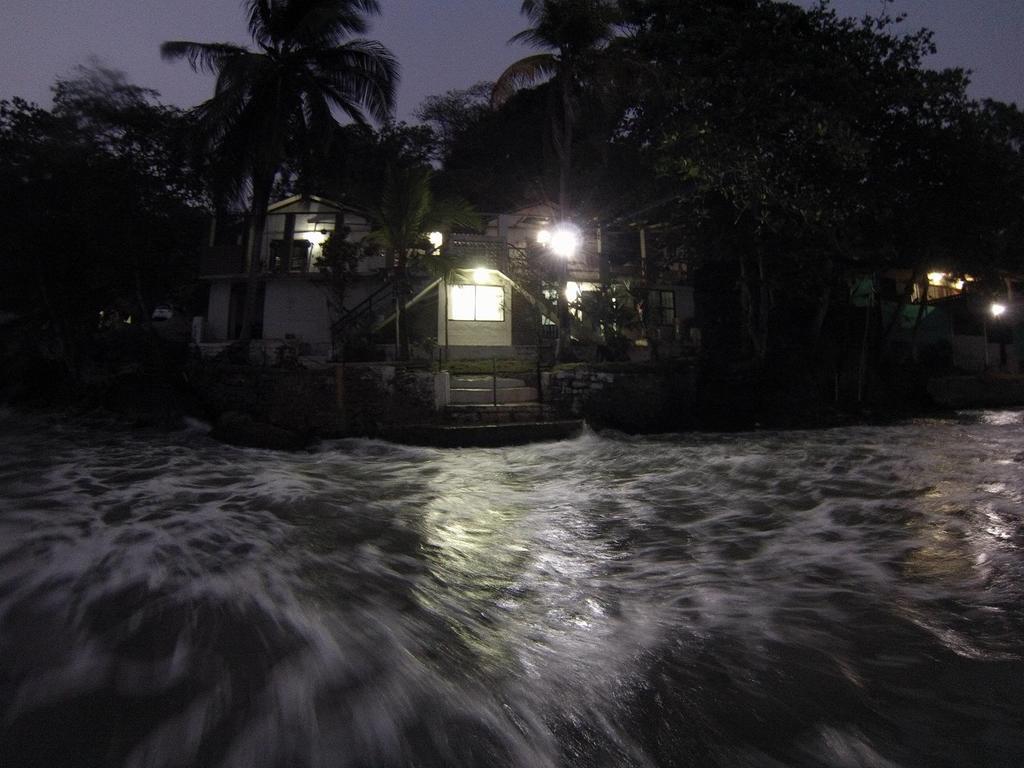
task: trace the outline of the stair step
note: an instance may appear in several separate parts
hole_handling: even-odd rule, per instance
[[[452,404],[493,404],[496,398],[498,404],[525,403],[536,402],[538,397],[537,388],[533,387],[517,386],[519,387],[506,387],[495,390],[489,387],[485,388],[451,388],[450,393]]]
[[[529,422],[543,420],[549,416],[548,411],[541,403],[518,403],[493,405],[483,404],[449,405],[445,411],[446,419],[452,424],[484,424],[522,422]]]
[[[525,380],[518,378],[506,377],[498,376],[496,382],[492,382],[492,377],[489,375],[458,375],[450,377],[450,385],[452,389],[464,389],[486,388],[490,389],[496,383],[497,389],[508,388],[521,387],[525,386]]]

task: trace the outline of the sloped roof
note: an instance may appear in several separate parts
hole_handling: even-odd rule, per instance
[[[340,212],[345,212],[360,213],[352,208],[336,201],[314,195],[299,195],[297,194],[270,204],[267,209],[267,213],[272,213],[300,202],[309,202],[316,203],[320,206],[330,208]]]

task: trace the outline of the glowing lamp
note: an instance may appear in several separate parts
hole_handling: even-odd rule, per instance
[[[443,234],[438,231],[433,231],[428,234],[427,238],[431,245],[435,250],[440,249],[443,244]]]
[[[990,311],[993,317],[999,317],[1005,313],[1007,308],[1006,305],[997,302],[993,302],[990,307]]]
[[[550,243],[551,239],[551,232],[546,229],[541,229],[537,232],[536,239],[537,243],[542,246],[546,246]]]
[[[473,280],[475,284],[485,284],[489,277],[489,270],[482,268],[477,268],[473,270]]]
[[[322,246],[328,237],[328,233],[316,231],[308,232],[301,233],[301,237],[307,240],[315,246]]]
[[[928,280],[931,285],[942,285],[946,278],[946,273],[942,272],[930,272],[926,275]]]
[[[567,225],[561,225],[552,232],[549,247],[554,254],[562,258],[569,259],[574,255],[580,244],[580,238],[578,232],[574,227]]]

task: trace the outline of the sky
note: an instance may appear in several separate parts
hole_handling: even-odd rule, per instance
[[[165,63],[159,56],[159,43],[173,39],[212,42],[248,43],[240,0],[4,0],[0,23],[0,98],[20,97],[48,106],[51,86],[56,78],[73,76],[75,67],[96,59],[105,66],[124,71],[131,82],[158,90],[163,102],[188,107],[207,99],[212,91],[212,78],[193,73],[186,62]],[[425,97],[497,77],[506,66],[530,51],[506,42],[526,25],[519,13],[520,0],[380,0],[383,13],[373,21],[368,37],[382,41],[397,56],[402,68],[396,117],[412,122],[415,110]],[[895,0],[887,6],[889,14],[906,13],[906,30],[926,27],[934,31],[939,53],[927,62],[934,67],[958,66],[973,70],[971,95],[978,98],[990,97],[1024,106],[1024,0]],[[843,15],[878,14],[885,0],[834,0],[833,6]],[[814,0],[799,0],[806,7]]]

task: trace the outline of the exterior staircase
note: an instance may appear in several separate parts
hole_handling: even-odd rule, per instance
[[[483,404],[492,405],[537,402],[538,392],[536,387],[526,386],[525,382],[521,379],[487,375],[465,375],[451,377],[451,405],[476,405]]]
[[[549,417],[549,413],[539,401],[537,388],[526,384],[524,380],[510,377],[483,375],[460,375],[451,377],[449,404],[446,409],[447,422],[458,424],[497,424],[515,422],[537,422]]]

